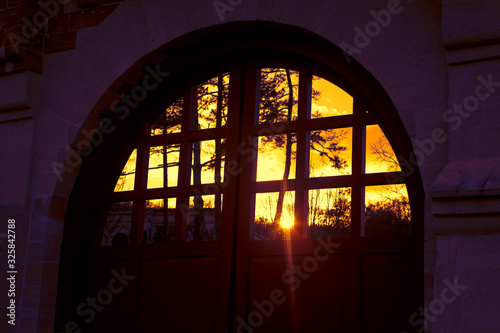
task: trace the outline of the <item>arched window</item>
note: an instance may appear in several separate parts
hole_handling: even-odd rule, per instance
[[[174,331],[249,332],[257,328],[262,332],[321,332],[328,331],[351,332],[409,330],[408,317],[421,303],[421,193],[418,170],[401,168],[401,158],[408,159],[412,146],[393,105],[375,80],[356,63],[347,66],[340,50],[306,34],[276,32],[278,39],[267,26],[263,31],[214,37],[218,42],[203,41],[164,61],[172,75],[129,117],[83,167],[68,212],[61,269],[60,290],[74,290],[58,297],[58,325],[64,325],[70,317],[81,326],[90,325],[95,332],[111,329],[110,318],[119,319],[123,331],[144,332],[164,327]],[[83,316],[75,311],[88,293],[97,293],[109,280],[113,271],[134,276],[110,306],[106,316],[98,314]],[[75,290],[75,284],[93,275],[101,278],[84,290]],[[89,185],[98,188],[94,197],[87,197]],[[225,50],[213,55],[207,47]]]
[[[231,85],[231,72],[222,73],[200,83],[194,83],[153,122],[145,126],[142,137],[136,142],[111,194],[105,203],[107,212],[100,239],[100,245],[147,244],[180,241],[218,241],[221,236],[224,197],[230,197],[228,205],[241,208],[243,202],[252,204],[247,220],[239,222],[248,227],[250,240],[267,240],[297,238],[369,236],[412,236],[411,211],[406,185],[400,181],[398,159],[370,107],[363,97],[349,87],[341,88],[342,82],[334,76],[324,78],[304,68],[296,69],[263,66],[253,67],[255,79]],[[240,95],[239,106],[245,97],[258,102],[248,106],[248,113],[238,109],[228,111],[228,99],[233,87],[241,87],[249,97]],[[233,200],[238,195],[225,189],[245,169],[244,175],[237,187],[243,189],[241,202]],[[226,166],[226,146],[238,147],[240,158]]]

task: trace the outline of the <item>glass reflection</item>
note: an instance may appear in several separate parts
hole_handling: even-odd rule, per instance
[[[261,68],[260,95],[259,123],[270,123],[292,121],[296,120],[298,112],[298,88],[299,76],[298,71],[280,68]]]
[[[132,215],[132,204],[131,200],[126,202],[118,202],[109,204],[105,223],[101,240],[101,246],[127,245],[129,243],[129,239],[131,227]]]
[[[254,221],[252,227],[251,239],[258,240],[289,239],[290,234],[290,229],[294,224],[295,191],[288,191],[286,192],[255,193],[255,204]]]
[[[369,186],[365,187],[365,201],[364,236],[409,236],[412,234],[411,217],[411,212],[406,184],[392,184],[388,185]]]
[[[160,115],[157,119],[151,126],[151,136],[163,135],[172,133],[176,133],[181,131],[182,112],[183,106],[183,98],[180,98],[175,102]]]
[[[398,160],[391,146],[379,125],[370,125],[366,127],[366,154],[365,173],[389,172],[394,171],[401,171]]]
[[[176,199],[174,198],[167,198],[167,206],[165,210],[164,199],[158,199],[146,200],[143,240],[143,243],[149,244],[173,241],[174,237],[175,211]],[[165,218],[165,214],[167,214],[166,220]]]
[[[229,74],[227,73],[210,79],[202,84],[197,86],[197,129],[206,129],[224,126],[227,121],[227,107],[229,83]]]
[[[322,78],[313,75],[312,86],[312,92],[311,115],[312,119],[317,118],[330,117],[335,116],[353,114],[353,98],[342,89],[330,82]]]
[[[319,189],[309,190],[308,197],[309,210],[308,217],[308,222],[309,238],[327,237],[329,236],[336,237],[350,237],[351,215],[351,188],[332,188],[330,189]]]
[[[168,187],[173,187],[177,186],[178,177],[179,159],[180,148],[179,144],[174,144],[170,145],[149,147],[148,175],[147,186],[148,189]]]
[[[188,228],[187,241],[201,241],[220,240],[220,233],[222,210],[222,194],[214,194],[212,195],[198,195],[189,197],[188,222]]]
[[[218,183],[222,183],[224,179],[225,151],[225,138],[219,139],[193,142],[192,147],[192,162],[191,185]]]
[[[310,132],[310,138],[309,140],[310,146],[309,177],[321,177],[343,175],[351,174],[352,156],[352,128],[342,128],[340,129],[331,129],[315,131]]]
[[[258,138],[257,170],[256,175],[257,181],[265,181],[289,179],[295,179],[296,161],[296,134],[292,133],[287,134],[270,136],[263,136]]]
[[[137,153],[137,149],[134,149],[131,154],[124,167],[115,186],[114,192],[130,191],[134,190],[135,177],[136,167]]]

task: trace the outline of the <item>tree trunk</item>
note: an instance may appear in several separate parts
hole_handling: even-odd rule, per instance
[[[292,134],[288,132],[287,137],[286,148],[285,165],[282,184],[278,199],[275,217],[273,223],[279,223],[282,216],[284,199],[287,189],[287,181],[289,176],[291,165],[291,158],[292,138]],[[288,101],[288,108],[287,121],[291,121],[292,117],[293,101],[294,101],[293,94],[293,85],[291,79],[290,70],[286,68],[287,81],[289,90]]]

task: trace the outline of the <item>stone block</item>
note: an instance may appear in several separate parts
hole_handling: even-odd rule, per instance
[[[26,271],[25,276],[26,274],[25,285],[26,286],[40,286],[41,284],[41,275],[43,267],[44,267],[44,263],[27,263],[25,267]]]
[[[3,25],[4,23],[6,27],[13,26],[22,22],[21,19],[23,16],[23,10],[22,6],[9,6],[9,8],[5,10],[2,14],[2,19]]]
[[[62,14],[64,15],[59,15],[52,18],[50,20],[48,23],[48,32],[49,34],[66,32],[69,30],[69,14]]]
[[[69,30],[78,30],[98,25],[100,22],[116,9],[116,5],[110,5],[106,6],[86,9],[76,12],[70,14],[69,25]],[[95,0],[80,0],[87,3],[86,7],[95,5]]]
[[[471,296],[464,299],[464,329],[476,332],[482,330],[486,331],[491,330],[496,332],[500,331],[500,322],[498,319],[498,315],[500,312],[500,297],[494,296]]]
[[[22,72],[20,73],[13,73],[8,75],[2,76],[2,80],[0,80],[0,90],[3,92],[0,96],[0,112],[7,112],[17,110],[30,108],[27,102],[27,96],[28,72]]]
[[[23,49],[22,48],[21,53],[24,58],[23,64],[26,70],[33,72],[33,73],[42,74],[43,70],[43,57],[41,53],[41,52],[29,50],[30,49]]]
[[[429,322],[432,326],[431,332],[450,332],[450,330],[461,329],[464,327],[463,320],[458,319],[463,317],[463,305],[465,296],[461,295],[454,300],[448,304],[445,304],[444,311],[438,315],[432,316],[435,317],[434,322]],[[452,297],[447,292],[446,297]],[[443,290],[440,288],[439,293]]]
[[[27,53],[26,54],[25,50],[31,51],[38,54],[42,54],[43,51],[44,41],[45,34],[39,32],[35,34],[34,35],[34,36],[28,39],[28,43],[24,44],[22,48],[21,55],[23,55],[23,57],[26,57]]]
[[[500,130],[500,126],[493,127],[489,126],[487,127],[478,127],[474,129],[474,138],[476,142],[475,146],[480,148],[477,155],[478,158],[491,158],[500,156],[500,144],[492,144],[492,142],[498,141]],[[498,169],[495,175],[495,184],[489,179],[487,185],[491,186],[495,186],[499,184],[497,182],[500,175],[500,166],[498,166]]]
[[[442,19],[442,36],[444,45],[450,49],[458,48],[464,45],[483,44],[500,39],[500,31],[496,23],[497,12],[500,12],[500,3],[495,1],[481,0],[473,2],[463,1],[443,0]]]
[[[460,240],[460,241],[457,247],[456,256],[456,261],[457,265],[484,266],[500,265],[500,235],[473,235],[467,236],[457,236]]]
[[[41,293],[42,291],[40,287],[27,287],[23,288],[23,307],[27,309],[36,309],[38,308],[41,297]]]
[[[46,218],[38,216],[35,216],[31,221],[29,237],[30,242],[37,242],[44,241],[46,236],[45,237],[46,229]]]
[[[471,270],[474,267],[500,267],[500,235],[443,235],[437,237],[437,267],[462,268],[466,267]],[[444,276],[442,279],[447,278],[452,276]]]
[[[449,139],[448,148],[448,159],[451,161],[456,161],[463,160],[472,159],[476,158],[480,148],[475,145],[476,141],[474,138],[475,128],[465,128],[465,127],[455,131],[450,130],[448,135]]]
[[[469,191],[474,191],[475,195],[487,195],[489,190],[494,196],[500,188],[500,158],[491,158],[487,159],[473,159],[457,161],[449,163],[446,166],[441,172],[430,190],[435,193],[435,197],[442,197],[456,193],[468,191],[468,196],[473,194]]]
[[[76,38],[77,34],[76,31],[67,31],[69,32],[56,33],[50,34],[46,37],[44,49],[44,54],[48,54],[65,51],[74,49],[76,44]]]
[[[37,326],[38,316],[38,309],[27,309],[21,308],[18,312],[19,318],[19,322],[18,329],[17,333],[28,333],[37,332],[39,331]]]

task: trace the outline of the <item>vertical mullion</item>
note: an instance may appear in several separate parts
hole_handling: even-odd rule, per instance
[[[163,196],[163,201],[164,199],[163,205],[164,203],[163,212],[163,229],[162,242],[164,241],[168,241],[169,234],[168,225],[168,197]],[[163,156],[163,189],[167,189],[168,185],[168,168],[167,166],[168,162],[167,149],[168,146],[164,144],[162,148]]]
[[[167,153],[168,149],[168,145],[164,145],[166,144],[162,145],[163,161],[163,187],[165,190],[168,186],[168,166],[167,168],[168,162],[168,157]]]
[[[238,155],[238,150],[240,138],[240,128],[241,124],[240,109],[242,86],[242,66],[239,64],[231,67],[230,71],[229,86],[229,92],[227,104],[227,122],[225,126],[227,133],[226,139],[224,180],[218,189],[224,196],[222,201],[221,236],[220,240],[221,244],[218,286],[216,329],[216,333],[222,333],[230,331],[233,316],[234,306],[234,274],[236,259],[236,244],[238,195],[237,191],[239,182]],[[233,168],[234,164],[238,167]]]
[[[310,114],[312,81],[312,77],[306,70],[301,70],[299,73],[298,111],[298,115],[297,124],[298,122],[296,157],[303,156],[303,158],[296,158],[296,178],[295,201],[295,220],[297,224],[294,228],[294,233],[298,239],[307,238],[308,194],[305,184],[306,179],[309,175],[309,156],[307,126],[307,120]]]
[[[149,151],[148,147],[141,145],[137,147],[137,154],[136,167],[134,197],[133,202],[130,241],[131,244],[142,244],[142,236],[144,225],[145,207],[145,201],[141,199],[141,194],[146,187],[148,167],[148,161]]]
[[[361,133],[361,144],[360,148],[361,152],[361,160],[360,166],[361,168],[359,176],[354,178],[359,178],[359,185],[356,186],[360,188],[359,200],[361,205],[360,208],[359,224],[360,230],[360,236],[363,237],[365,236],[365,185],[362,181],[366,168],[366,127],[362,122],[360,131]]]
[[[358,238],[360,237],[361,212],[364,202],[361,201],[363,194],[362,181],[361,181],[364,168],[364,153],[363,149],[364,145],[364,141],[362,115],[363,110],[358,98],[354,98],[354,114],[352,152],[352,179],[353,179],[352,183],[351,212],[351,237]]]
[[[351,236],[352,246],[349,252],[346,256],[347,273],[346,288],[349,292],[349,298],[346,303],[347,309],[346,327],[349,332],[360,332],[361,314],[361,263],[362,257],[360,251],[360,232],[362,212],[364,203],[363,199],[364,195],[364,191],[361,180],[364,167],[364,153],[363,149],[364,145],[363,124],[363,106],[360,102],[359,96],[354,96],[353,115],[353,126],[352,159],[351,210]]]
[[[194,130],[194,120],[197,115],[196,110],[197,101],[196,100],[196,86],[190,85],[185,90],[183,104],[181,130],[183,134],[180,144],[178,182],[177,186],[178,190],[176,201],[176,212],[174,238],[175,241],[187,241],[187,233],[189,206],[189,201],[186,197],[187,192],[186,190],[191,172],[190,168],[192,149],[191,145],[187,138],[188,137],[187,133]]]
[[[259,133],[255,133],[255,125],[258,120],[258,115],[257,110],[260,98],[259,90],[260,84],[260,72],[255,63],[246,63],[244,69],[244,76],[242,80],[244,89],[241,106],[242,110],[241,129],[241,143],[238,150],[241,170],[239,186],[237,190],[238,196],[238,201],[237,220],[239,224],[236,231],[236,251],[235,270],[234,275],[235,279],[233,301],[234,299],[234,309],[233,318],[230,318],[231,331],[236,332],[238,324],[236,320],[237,317],[246,318],[248,265],[249,249],[248,250],[250,224],[253,223],[254,213],[252,210],[254,198],[254,193],[251,192],[252,185],[255,181],[255,171],[257,147],[255,146],[257,141],[256,137]]]
[[[145,129],[144,135],[145,137],[149,137],[151,136],[152,124],[148,123],[147,122]]]

